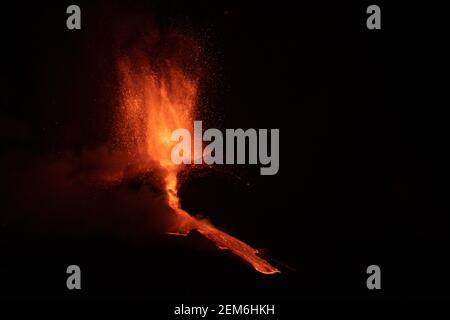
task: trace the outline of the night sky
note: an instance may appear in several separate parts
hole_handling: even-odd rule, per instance
[[[69,2],[36,1],[31,4],[2,4],[1,32],[2,48],[0,84],[0,161],[2,172],[0,215],[0,298],[56,298],[61,299],[140,298],[155,301],[203,301],[232,299],[277,302],[317,298],[385,299],[412,297],[448,297],[449,274],[447,261],[450,219],[443,206],[445,184],[442,175],[447,144],[445,107],[440,97],[445,91],[442,65],[444,38],[438,7],[424,4],[419,7],[376,1],[382,11],[382,30],[367,30],[365,9],[373,2],[320,2],[309,3],[218,1],[147,1],[77,1],[82,13],[82,30],[67,30],[65,12]],[[92,169],[98,156],[105,165],[114,161],[98,151],[111,134],[112,106],[118,103],[118,82],[115,65],[121,33],[132,34],[132,42],[155,30],[163,35],[174,29],[193,36],[202,48],[204,62],[200,82],[199,118],[215,128],[280,128],[280,171],[274,176],[259,176],[259,165],[226,165],[186,173],[179,191],[182,207],[193,214],[207,216],[215,225],[262,251],[282,272],[274,276],[261,275],[232,254],[214,249],[214,245],[195,232],[184,238],[161,234],[165,223],[160,218],[167,208],[156,200],[140,203],[138,190],[158,186],[158,172],[146,182],[128,181],[114,190],[95,190],[82,177]],[[66,290],[66,266],[77,263],[82,269],[82,291]],[[382,291],[366,289],[366,268],[373,263],[381,267]]]

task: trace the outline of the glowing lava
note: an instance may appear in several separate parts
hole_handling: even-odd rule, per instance
[[[158,62],[157,68],[149,63],[147,57],[142,53],[136,51],[130,56],[120,58],[118,63],[121,97],[121,103],[118,121],[116,125],[118,133],[126,145],[131,157],[141,159],[143,163],[149,159],[159,163],[165,173],[165,188],[169,205],[176,214],[176,223],[169,232],[173,234],[185,235],[194,229],[215,243],[218,248],[229,250],[249,263],[258,271],[265,274],[272,274],[280,271],[257,255],[258,251],[241,241],[215,228],[209,221],[197,219],[180,208],[177,192],[178,184],[177,175],[182,166],[173,164],[170,155],[172,147],[177,142],[171,141],[171,134],[173,130],[180,128],[192,129],[194,115],[198,92],[198,81],[189,75],[174,61],[163,59]]]

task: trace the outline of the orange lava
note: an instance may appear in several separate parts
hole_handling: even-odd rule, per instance
[[[197,219],[180,208],[177,192],[178,184],[177,174],[183,166],[173,164],[171,160],[171,148],[177,143],[171,140],[171,134],[174,129],[185,128],[192,131],[193,120],[198,93],[198,80],[191,77],[173,61],[163,59],[156,69],[142,53],[134,52],[132,57],[120,57],[118,64],[120,86],[121,102],[119,114],[116,125],[117,132],[129,153],[130,157],[155,161],[161,166],[166,174],[165,179],[165,188],[169,205],[177,215],[170,233],[184,235],[195,229],[216,244],[218,248],[229,250],[250,264],[258,271],[265,274],[272,274],[280,271],[257,255],[258,251],[241,241],[214,227],[209,221]]]

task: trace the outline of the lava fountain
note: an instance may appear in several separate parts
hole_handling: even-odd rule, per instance
[[[120,99],[119,115],[116,120],[116,132],[125,145],[130,158],[134,161],[140,161],[144,164],[150,160],[156,163],[164,172],[164,190],[168,199],[168,203],[175,213],[174,225],[168,233],[180,235],[185,235],[194,229],[207,238],[214,242],[219,249],[227,249],[250,264],[258,271],[265,274],[273,274],[280,271],[258,255],[258,250],[216,228],[208,221],[195,218],[181,208],[177,194],[178,186],[178,174],[181,169],[189,169],[185,166],[175,165],[171,160],[171,150],[176,142],[171,140],[171,134],[175,129],[184,128],[192,131],[192,127],[198,95],[198,79],[189,75],[176,59],[165,58],[150,62],[148,56],[141,50],[134,50],[131,54],[121,56],[118,61],[118,69],[120,88]]]

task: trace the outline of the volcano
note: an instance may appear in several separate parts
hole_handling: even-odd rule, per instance
[[[141,177],[147,173],[149,160],[157,166],[164,176],[162,189],[166,197],[169,207],[173,209],[175,219],[167,232],[173,235],[186,235],[193,230],[197,230],[202,235],[215,243],[218,248],[229,250],[249,264],[256,270],[264,274],[273,274],[280,271],[258,255],[258,251],[245,243],[213,226],[209,221],[196,218],[181,208],[177,193],[179,185],[178,176],[180,172],[192,168],[188,166],[174,164],[171,160],[171,151],[176,142],[171,140],[171,133],[178,128],[186,128],[192,132],[192,126],[198,100],[199,77],[195,75],[194,66],[200,62],[199,56],[191,53],[197,52],[198,45],[188,37],[176,34],[170,36],[171,42],[168,50],[161,50],[166,54],[155,56],[150,56],[147,49],[140,46],[129,48],[120,55],[117,62],[117,67],[119,78],[120,105],[117,112],[115,123],[115,139],[114,144],[129,156],[129,162],[134,164],[139,170]]]

